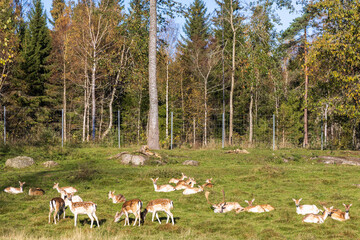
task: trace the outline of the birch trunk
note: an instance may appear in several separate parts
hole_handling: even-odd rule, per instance
[[[167,59],[166,74],[166,139],[168,139],[169,133],[169,63]]]
[[[253,140],[253,113],[252,115],[253,107],[253,83],[251,86],[250,93],[251,91],[250,96],[249,113],[249,143],[252,144]]]
[[[325,117],[324,132],[324,146],[326,150],[327,144],[327,127],[328,111],[328,105],[329,107],[328,103],[326,103],[325,108]]]
[[[230,110],[229,129],[229,145],[232,145],[233,141],[233,101],[234,86],[235,70],[235,52],[236,36],[236,32],[237,31],[233,30],[233,34],[232,53],[232,64],[231,77],[231,81],[230,100]]]
[[[305,69],[305,86],[304,105],[304,139],[303,146],[304,148],[308,147],[308,111],[307,107],[308,89],[308,75],[307,56],[307,29],[305,26],[304,38],[305,36],[305,47],[304,51]]]

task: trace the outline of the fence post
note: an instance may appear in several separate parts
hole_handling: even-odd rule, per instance
[[[171,151],[173,148],[173,112],[171,112]]]
[[[275,150],[275,114],[273,114],[273,150]]]
[[[63,149],[64,137],[64,109],[62,109],[62,123],[61,134],[62,140],[61,145]]]
[[[224,148],[225,140],[225,113],[223,110],[222,119],[222,148]]]
[[[323,114],[321,117],[321,150],[323,150],[323,144],[324,146],[323,141]]]
[[[6,144],[6,108],[4,105],[4,144]]]
[[[121,146],[120,135],[120,110],[118,110],[118,148],[122,147]]]

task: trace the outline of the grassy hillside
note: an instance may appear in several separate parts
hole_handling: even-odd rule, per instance
[[[186,150],[158,151],[169,164],[162,166],[151,165],[140,167],[132,167],[121,165],[118,160],[109,160],[108,157],[119,152],[117,148],[69,148],[64,150],[44,146],[43,148],[1,148],[0,189],[10,186],[18,187],[18,180],[26,182],[24,194],[14,195],[8,194],[2,191],[0,195],[0,238],[13,239],[53,238],[58,239],[137,239],[141,238],[152,239],[331,239],[359,239],[359,189],[353,185],[359,183],[360,172],[358,166],[326,165],[317,162],[315,157],[319,155],[354,155],[356,152],[326,152],[302,150],[281,150],[274,152],[267,150],[250,150],[250,154],[243,155],[225,154],[223,150]],[[260,214],[252,213],[237,213],[215,214],[209,207],[203,193],[187,196],[182,195],[181,191],[166,193],[155,193],[150,177],[159,177],[158,184],[166,184],[171,177],[180,177],[182,172],[193,177],[201,184],[208,178],[212,177],[215,187],[211,191],[210,200],[216,203],[222,201],[221,189],[225,189],[227,201],[238,201],[243,207],[247,205],[243,200],[256,198],[255,204],[270,204],[276,208],[274,212]],[[112,203],[107,196],[110,189],[124,195],[127,199],[140,198],[145,206],[149,200],[160,198],[171,198],[174,203],[175,226],[165,224],[166,214],[160,213],[162,225],[151,221],[151,214],[147,215],[147,220],[142,227],[124,226],[124,218],[118,223],[113,222],[115,213],[120,210],[121,205]],[[48,224],[49,200],[60,195],[52,187],[54,182],[59,182],[60,186],[73,186],[79,190],[78,194],[86,201],[94,201],[98,206],[97,213],[101,227],[90,229],[90,219],[86,216],[81,214],[78,228],[74,228],[73,214],[67,209],[66,219],[61,219],[57,225]],[[323,225],[301,223],[303,215],[297,215],[293,198],[303,198],[302,204],[315,204],[320,208],[322,204],[344,210],[342,203],[353,203],[350,210],[351,220],[344,222],[339,222],[328,218]],[[26,155],[34,158],[36,165],[29,168],[18,170],[4,167],[6,159],[17,155]],[[28,196],[29,187],[41,187],[47,192],[43,197]],[[189,159],[201,162],[199,167],[183,166],[182,162]],[[60,165],[53,168],[45,168],[41,163],[49,160],[57,161]],[[283,158],[289,159],[289,163],[284,163]]]

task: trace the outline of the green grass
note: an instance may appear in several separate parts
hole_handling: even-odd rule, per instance
[[[277,151],[250,149],[250,154],[245,155],[225,154],[223,150],[186,150],[158,151],[169,164],[162,166],[151,165],[140,167],[122,166],[118,160],[109,160],[108,157],[119,152],[117,148],[70,148],[64,150],[50,147],[34,148],[30,147],[20,148],[0,148],[0,189],[10,186],[18,187],[18,180],[26,182],[24,194],[13,195],[0,192],[0,239],[45,239],[49,238],[60,239],[170,239],[339,239],[360,239],[358,228],[360,221],[358,200],[360,196],[359,189],[351,184],[359,183],[360,172],[358,166],[323,165],[313,158],[320,155],[356,155],[356,152],[336,152],[301,150],[281,150]],[[222,200],[221,189],[225,189],[227,201],[238,201],[242,206],[246,206],[245,199],[250,200],[256,198],[255,204],[270,204],[276,208],[274,212],[260,214],[252,213],[240,213],[214,214],[206,201],[203,193],[187,196],[182,195],[181,191],[166,193],[155,193],[150,177],[159,177],[159,184],[165,184],[171,177],[180,177],[182,172],[193,177],[201,184],[208,178],[212,177],[215,187],[211,190],[210,199],[214,204]],[[113,222],[115,213],[120,210],[121,205],[112,203],[107,196],[109,190],[116,190],[117,194],[122,193],[127,199],[140,198],[146,207],[148,201],[158,198],[171,198],[174,203],[175,226],[165,224],[166,214],[160,213],[163,225],[151,221],[151,214],[147,216],[147,220],[142,227],[123,226],[124,220],[118,223]],[[74,227],[73,214],[67,209],[66,219],[61,219],[57,225],[48,223],[49,200],[60,195],[52,187],[54,182],[59,182],[60,186],[73,186],[79,190],[78,194],[86,201],[94,201],[98,206],[97,213],[101,227],[90,229],[90,220],[84,214],[79,217],[78,228]],[[344,222],[339,222],[329,218],[322,225],[301,223],[303,216],[295,213],[295,205],[291,198],[301,198],[303,204],[315,204],[320,208],[322,204],[342,209],[342,203],[353,204],[350,210],[351,220]],[[29,168],[17,170],[5,167],[5,159],[19,155],[26,155],[34,158],[36,165]],[[41,187],[47,192],[44,196],[31,196],[27,195],[29,187]],[[56,160],[60,165],[50,169],[43,167],[41,163],[49,160]],[[182,166],[182,162],[189,159],[199,161],[200,167]],[[282,158],[291,159],[289,163],[284,163]]]

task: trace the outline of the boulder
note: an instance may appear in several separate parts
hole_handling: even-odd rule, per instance
[[[57,165],[58,165],[58,163],[54,161],[46,161],[48,162],[45,162],[42,164],[46,167],[51,168],[49,167],[53,167]]]
[[[124,164],[137,166],[142,165],[144,165],[147,160],[147,158],[141,155],[134,155],[126,153],[121,155],[121,163]]]
[[[5,166],[9,167],[18,168],[23,168],[28,167],[34,164],[35,163],[33,159],[33,158],[25,156],[19,156],[14,158],[6,160]]]
[[[196,166],[200,165],[199,164],[199,162],[197,161],[191,160],[187,160],[183,162],[183,165]]]

